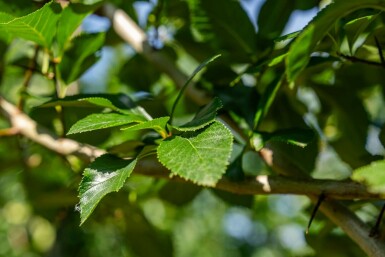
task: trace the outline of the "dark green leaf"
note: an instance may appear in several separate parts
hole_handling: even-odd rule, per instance
[[[264,141],[279,141],[284,142],[295,145],[301,147],[305,147],[315,139],[315,134],[313,130],[309,129],[306,129],[295,128],[291,129],[288,129],[280,130],[270,133],[265,133],[261,132],[256,134],[260,134],[263,138]]]
[[[201,185],[212,186],[222,177],[226,170],[232,147],[232,134],[224,125],[216,121],[202,130],[195,132],[187,132],[179,136],[175,136],[169,139],[162,141],[158,148],[158,158],[161,163],[170,170],[172,174],[177,175]]]
[[[263,5],[259,13],[258,18],[258,34],[262,35],[265,38],[270,39],[274,39],[282,34],[282,30],[283,31],[291,14],[295,7],[295,1],[267,0]]]
[[[95,54],[103,46],[105,34],[103,33],[98,33],[96,34],[84,34],[75,38],[72,43],[71,48],[65,52],[62,60],[58,66],[60,70],[62,78],[67,85],[76,80],[88,69],[99,59]]]
[[[214,47],[225,49],[227,52],[235,58],[245,60],[249,59],[255,53],[257,44],[255,29],[245,12],[238,1],[224,0],[219,3],[214,1],[196,0],[189,0],[188,3],[191,10],[191,14],[192,30],[196,40],[200,42],[208,42],[213,43]]]
[[[99,202],[105,195],[114,191],[116,192],[121,189],[125,182],[132,172],[135,167],[137,160],[123,160],[111,155],[103,155],[95,160],[89,167],[84,170],[83,177],[79,187],[79,194],[80,200],[79,207],[81,219],[81,224],[83,224],[96,207]]]
[[[269,110],[271,105],[272,104],[279,89],[283,81],[283,79],[281,78],[277,78],[271,83],[270,84],[262,95],[260,100],[258,104],[257,110],[254,119],[254,129],[258,128],[262,120],[265,116]]]
[[[199,65],[193,72],[187,80],[181,89],[172,107],[170,117],[170,124],[172,124],[173,116],[177,105],[184,92],[194,77],[204,68],[213,61],[221,56],[222,55],[216,55],[206,60]]]
[[[138,108],[133,100],[128,96],[124,94],[79,94],[81,95],[67,96],[61,99],[54,99],[38,107],[54,107],[58,105],[62,106],[81,107],[89,107],[96,106],[111,109],[111,110],[125,114],[141,114],[141,112]]]
[[[194,118],[189,122],[181,126],[176,126],[175,128],[180,131],[195,131],[203,128],[215,121],[215,119],[217,115],[217,111],[222,108],[222,104],[219,98],[214,98],[210,103],[198,111]]]
[[[130,114],[132,115],[124,115],[112,113],[107,113],[103,114],[92,114],[80,120],[73,125],[68,132],[67,135],[102,129],[124,125],[131,123],[135,123],[144,122],[145,120],[143,116],[136,115]]]
[[[58,23],[57,34],[57,41],[59,49],[59,56],[61,56],[63,51],[68,44],[74,32],[80,25],[84,18],[97,8],[99,7],[99,4],[91,5],[87,5],[72,3],[65,7]]]
[[[160,198],[168,202],[177,206],[181,206],[185,205],[189,203],[202,191],[202,187],[189,183],[185,183],[169,181],[160,189],[159,194]]]

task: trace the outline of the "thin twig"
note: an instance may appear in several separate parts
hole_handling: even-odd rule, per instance
[[[38,45],[35,45],[35,50],[33,56],[29,61],[28,67],[27,68],[25,72],[24,79],[18,104],[18,109],[21,110],[24,108],[25,100],[25,94],[28,88],[32,78],[32,76],[36,68],[36,64],[38,55],[40,48]]]
[[[341,53],[337,53],[338,56],[350,61],[353,62],[361,63],[370,65],[380,67],[385,68],[385,66],[381,63],[364,59],[359,58],[354,56],[346,55]]]

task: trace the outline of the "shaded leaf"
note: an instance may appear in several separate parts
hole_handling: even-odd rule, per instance
[[[110,155],[103,155],[95,160],[89,167],[84,170],[83,177],[79,187],[79,196],[80,200],[79,207],[81,219],[81,224],[83,224],[96,207],[99,202],[105,195],[114,191],[116,192],[123,187],[125,181],[131,174],[136,164],[137,160],[123,160],[117,157]]]
[[[180,131],[195,131],[205,127],[215,121],[215,119],[217,115],[217,111],[222,108],[222,104],[220,99],[218,98],[214,98],[210,103],[199,110],[193,119],[189,122],[181,126],[177,126],[173,127]]]
[[[66,135],[80,133],[90,131],[107,128],[114,127],[136,122],[141,122],[145,121],[144,117],[137,115],[124,115],[113,113],[106,113],[102,114],[92,114],[76,122],[70,129]]]
[[[258,128],[262,120],[265,116],[269,110],[282,83],[282,78],[277,78],[271,83],[270,84],[262,95],[260,100],[258,104],[257,110],[254,119],[254,129]]]
[[[376,161],[366,166],[361,167],[353,171],[352,179],[361,183],[363,183],[367,185],[368,186],[368,190],[373,193],[378,193],[382,194],[385,193],[385,161],[383,160],[379,160],[381,161]]]
[[[204,68],[213,61],[221,56],[220,54],[207,59],[200,64],[193,72],[189,77],[181,89],[172,107],[170,117],[170,124],[172,124],[172,122],[174,114],[176,107],[184,92],[194,77]]]
[[[213,189],[210,190],[219,198],[231,206],[235,206],[242,207],[251,208],[253,204],[254,200],[254,196],[252,195],[244,195],[236,194],[229,192],[221,190]]]
[[[222,176],[225,173],[232,147],[232,134],[224,125],[216,121],[203,130],[195,132],[187,132],[179,136],[175,136],[169,139],[162,141],[158,148],[158,158],[161,163],[170,170],[173,175],[178,175],[188,180],[190,180],[200,185],[213,186]]]
[[[95,34],[83,34],[77,37],[73,40],[71,48],[65,52],[63,58],[58,67],[60,68],[62,78],[67,85],[76,80],[98,60],[98,56],[95,54],[103,45],[105,36],[104,33],[99,33]]]
[[[255,29],[245,12],[238,1],[226,0],[220,2],[220,7],[216,1],[193,0],[189,0],[188,2],[191,12],[192,32],[198,42],[207,42],[220,44],[213,46],[225,49],[234,58],[241,60],[247,60],[256,50],[257,42]]]
[[[169,181],[160,189],[159,193],[159,197],[164,200],[168,202],[177,206],[181,206],[185,205],[189,203],[202,191],[202,187],[189,183],[185,183]]]
[[[71,38],[74,32],[81,24],[84,18],[97,8],[99,7],[99,4],[91,5],[86,5],[74,3],[70,3],[67,7],[64,8],[61,16],[58,22],[57,35],[57,40],[59,51],[59,56],[63,55],[61,52],[65,49]]]
[[[292,129],[288,129],[280,130],[270,133],[259,132],[256,134],[260,134],[263,138],[264,141],[279,141],[294,145],[301,147],[305,147],[315,139],[315,134],[313,130],[309,129],[294,128]]]
[[[284,29],[291,14],[295,7],[295,1],[268,0],[270,1],[265,1],[259,13],[258,18],[258,34],[262,35],[264,38],[273,39],[281,35]]]
[[[28,40],[32,41],[42,46],[46,47],[50,47],[54,37],[56,34],[57,23],[60,17],[62,11],[61,7],[58,3],[51,1],[38,10],[25,16],[19,17],[13,17],[12,15],[4,13],[0,13],[0,33],[7,34],[11,37],[19,37]]]

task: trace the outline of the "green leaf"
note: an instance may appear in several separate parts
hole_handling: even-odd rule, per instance
[[[14,17],[11,15],[4,13],[0,13],[0,33],[9,35],[11,37],[19,37],[28,40],[32,41],[40,45],[48,48],[51,46],[54,36],[56,35],[57,23],[61,15],[62,8],[57,2],[51,1],[38,10],[25,16],[19,17]]]
[[[181,126],[176,126],[175,128],[180,131],[195,131],[203,128],[215,121],[215,119],[217,115],[217,111],[222,108],[222,104],[220,99],[218,98],[214,98],[210,103],[199,110],[193,119],[189,122]]]
[[[76,80],[88,69],[100,58],[95,54],[103,45],[105,37],[105,33],[97,33],[95,34],[84,34],[77,37],[73,40],[71,48],[67,50],[64,54],[63,58],[58,67],[59,67],[61,74],[63,80],[67,85]]]
[[[265,141],[279,141],[294,145],[301,147],[305,147],[315,139],[315,134],[313,130],[309,129],[294,128],[292,129],[288,129],[280,130],[270,133],[259,132],[257,133],[257,137],[262,136],[264,142]]]
[[[62,56],[62,52],[66,47],[70,40],[74,32],[80,25],[84,18],[88,15],[93,11],[99,7],[99,4],[87,5],[72,3],[68,5],[68,6],[64,8],[61,16],[58,22],[57,35],[57,40],[59,51],[59,56]]]
[[[379,15],[370,15],[355,19],[345,24],[344,29],[348,41],[349,47],[350,52],[347,54],[354,55],[358,49],[363,45],[370,34],[374,29],[380,25],[380,19],[377,19]]]
[[[123,160],[112,155],[103,155],[95,160],[89,167],[84,170],[83,177],[79,187],[79,194],[80,200],[79,207],[81,219],[81,224],[83,224],[93,211],[101,199],[106,195],[114,191],[116,192],[121,189],[127,179],[134,169],[138,159],[132,160]]]
[[[281,35],[289,19],[292,12],[295,8],[295,1],[268,0],[270,1],[265,1],[259,13],[258,18],[258,34],[262,35],[264,38],[273,39]]]
[[[172,107],[170,117],[170,124],[172,124],[173,116],[177,105],[184,92],[194,77],[205,67],[210,63],[221,56],[220,54],[218,55],[216,55],[206,60],[199,65],[193,72],[187,80],[181,89]]]
[[[257,44],[257,39],[255,29],[246,13],[238,1],[228,0],[221,1],[219,5],[217,1],[193,0],[188,0],[187,2],[190,8],[192,26],[191,27],[195,39],[199,42],[207,42],[212,43],[214,47],[224,49],[234,58],[241,60],[249,60],[251,55],[255,53]]]
[[[385,193],[385,161],[383,160],[379,160],[381,161],[376,161],[366,166],[361,167],[353,171],[352,179],[361,183],[363,183],[367,185],[368,186],[368,190],[373,193],[378,193],[382,194]]]
[[[123,128],[121,129],[123,130],[130,131],[148,129],[152,129],[158,132],[163,136],[166,137],[167,134],[166,129],[167,124],[170,118],[171,117],[159,117],[161,118],[156,118],[148,121],[140,122],[139,124],[135,124],[131,126]]]
[[[260,100],[258,104],[257,110],[254,119],[254,129],[258,128],[262,120],[268,112],[272,103],[273,102],[278,91],[282,83],[283,79],[283,76],[282,78],[276,79],[270,84],[262,95]]]
[[[294,82],[294,81],[309,62],[311,54],[319,41],[324,37],[335,22],[339,19],[356,10],[363,8],[373,8],[383,10],[385,10],[385,0],[368,0],[364,1],[358,0],[352,0],[350,1],[337,1],[330,4],[321,10],[317,15],[301,33],[296,39],[291,46],[286,60],[287,68],[287,75],[289,82]]]
[[[113,113],[105,113],[103,114],[92,114],[76,122],[70,129],[67,134],[68,135],[101,129],[125,125],[130,123],[141,122],[145,121],[144,117],[136,115],[124,115]]]
[[[136,114],[141,115],[142,113],[135,103],[130,97],[125,94],[82,94],[71,96],[67,96],[61,99],[55,99],[47,102],[38,107],[54,107],[58,105],[62,106],[75,107],[89,107],[96,106],[104,108],[108,108],[114,111],[125,114]]]
[[[157,152],[159,161],[170,170],[173,175],[178,175],[184,178],[200,185],[211,186],[215,185],[225,172],[231,152],[233,138],[231,132],[221,123],[216,121],[202,130],[195,132],[187,132],[179,136],[175,136],[169,139],[162,141],[158,148]]]

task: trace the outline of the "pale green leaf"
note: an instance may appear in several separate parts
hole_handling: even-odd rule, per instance
[[[106,113],[102,114],[92,114],[76,122],[70,129],[67,134],[67,135],[102,129],[124,125],[131,123],[136,123],[145,121],[144,117],[132,114],[130,115],[125,115],[113,113]]]
[[[305,28],[295,40],[291,46],[286,60],[287,68],[287,75],[289,82],[293,82],[307,65],[309,62],[311,55],[319,41],[327,34],[329,30],[336,21],[350,13],[362,8],[371,8],[385,10],[385,0],[368,0],[364,1],[360,0],[352,0],[348,1],[337,1],[330,4],[319,12],[315,18]]]
[[[170,170],[173,175],[177,175],[200,185],[214,186],[225,172],[228,164],[231,152],[233,138],[231,132],[221,123],[216,121],[202,130],[197,132],[187,132],[179,136],[175,136],[169,139],[162,141],[158,148],[157,152],[159,161]]]
[[[138,159],[132,160],[124,160],[111,155],[103,155],[95,160],[89,167],[84,170],[83,177],[79,187],[79,194],[80,202],[77,208],[80,210],[81,224],[83,224],[93,211],[102,198],[109,193],[120,190],[134,169]]]
[[[180,131],[195,131],[205,127],[215,121],[215,119],[217,115],[217,111],[222,108],[222,104],[220,99],[218,98],[214,98],[209,104],[200,109],[193,119],[189,122],[181,126],[176,126],[175,128]]]
[[[384,194],[385,192],[385,160],[379,160],[381,161],[376,161],[366,166],[361,167],[353,171],[352,179],[361,183],[363,183],[367,185],[370,192]]]
[[[50,47],[52,43],[54,36],[56,35],[57,23],[61,15],[62,8],[57,2],[51,1],[38,10],[25,16],[19,17],[14,17],[8,14],[4,13],[0,13],[0,33],[7,34],[11,37],[17,37],[32,41],[42,46],[46,47]]]

